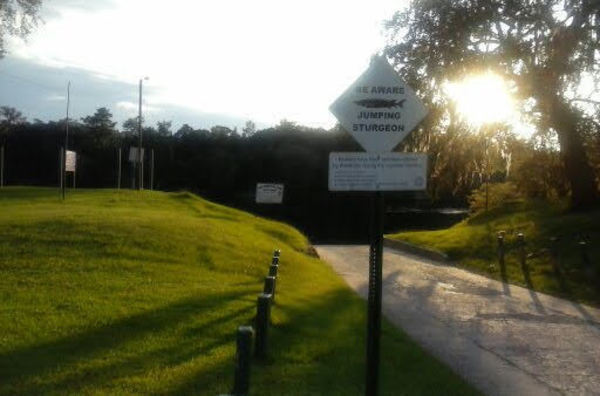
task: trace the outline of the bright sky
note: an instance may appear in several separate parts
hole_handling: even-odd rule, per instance
[[[253,120],[262,124],[274,124],[285,118],[305,125],[329,127],[336,121],[327,108],[366,67],[372,54],[383,48],[382,21],[391,17],[395,10],[405,5],[406,0],[373,0],[368,2],[349,0],[305,0],[301,1],[261,0],[224,0],[200,1],[178,0],[44,0],[45,22],[26,42],[14,41],[10,49],[11,57],[57,68],[74,67],[103,77],[99,82],[131,84],[131,92],[123,92],[123,99],[106,104],[113,110],[118,108],[130,116],[136,116],[137,81],[146,75],[144,102],[146,113],[160,112],[163,107],[176,105],[199,111]],[[56,98],[64,93],[44,91],[44,95]],[[78,81],[72,81],[74,91],[78,90]]]

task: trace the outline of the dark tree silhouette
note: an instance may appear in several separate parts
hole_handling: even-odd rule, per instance
[[[130,118],[123,122],[122,127],[123,132],[127,133],[128,134],[133,134],[137,133],[138,129],[138,117],[132,117],[134,118]]]
[[[7,139],[10,133],[14,130],[15,126],[23,124],[26,122],[26,118],[22,114],[21,112],[16,109],[12,107],[6,106],[0,106],[0,145],[5,145]]]
[[[0,106],[0,125],[7,125],[12,126],[25,123],[26,119],[21,112],[16,109],[12,107],[6,106]]]
[[[93,137],[94,143],[98,147],[106,147],[113,143],[116,123],[112,121],[112,115],[108,109],[104,107],[97,109],[94,115],[82,118],[84,126],[88,127]]]
[[[172,129],[171,131],[172,125],[172,121],[168,121],[164,120],[166,121],[161,121],[157,122],[157,131],[158,135],[163,136],[171,136],[172,134]]]
[[[112,122],[112,115],[108,109],[103,107],[97,109],[94,115],[82,118],[83,123],[87,126],[91,128],[106,129],[111,130],[115,128],[116,122]]]
[[[523,108],[530,111],[541,130],[551,130],[557,133],[561,149],[562,160],[571,191],[571,201],[573,209],[583,209],[597,203],[598,194],[594,174],[587,158],[582,135],[586,119],[595,117],[586,114],[576,106],[584,101],[569,96],[569,92],[575,92],[583,76],[587,74],[600,81],[600,0],[414,0],[405,11],[397,13],[387,24],[389,42],[386,52],[400,68],[405,78],[423,93],[435,97],[444,81],[458,78],[470,73],[491,69],[515,84],[518,97],[523,100]],[[596,126],[600,114],[596,111]]]
[[[242,137],[246,138],[250,137],[256,133],[257,129],[256,130],[256,125],[253,121],[249,120],[245,123],[244,129],[243,127],[242,130]]]
[[[175,134],[175,137],[179,138],[179,137],[193,133],[194,131],[193,127],[186,123],[181,126]]]

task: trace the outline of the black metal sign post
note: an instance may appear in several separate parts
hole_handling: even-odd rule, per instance
[[[420,191],[426,189],[426,156],[413,153],[393,153],[392,151],[426,116],[427,110],[410,87],[406,85],[384,56],[373,56],[368,69],[330,106],[330,110],[340,122],[341,126],[352,135],[366,152],[350,152],[330,153],[329,191],[374,191],[371,204],[368,297],[366,384],[365,391],[366,396],[377,396],[379,392],[380,345],[381,331],[384,200],[383,191]]]
[[[368,305],[367,340],[366,396],[378,396],[380,351],[381,325],[382,289],[383,234],[384,210],[384,197],[382,192],[376,192],[372,197],[372,211],[370,221],[369,279],[368,288]]]

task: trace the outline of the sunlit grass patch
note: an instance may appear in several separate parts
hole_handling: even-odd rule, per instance
[[[289,226],[206,201],[192,194],[105,190],[68,192],[67,201],[60,201],[56,189],[8,188],[0,192],[0,394],[113,395],[128,394],[214,395],[229,392],[233,379],[236,327],[253,323],[256,298],[262,287],[274,247],[282,250],[277,299],[272,315],[271,354],[267,361],[254,364],[252,375],[252,393],[259,395],[358,395],[363,394],[365,305],[326,264],[306,254],[308,243],[305,237]],[[383,343],[382,394],[428,394],[441,388],[447,394],[474,393],[465,383],[386,323]]]
[[[412,232],[401,232],[387,237],[408,241],[414,244],[439,250],[447,254],[462,267],[486,274],[496,279],[503,280],[532,288],[536,290],[587,303],[600,305],[600,289],[598,279],[600,275],[600,211],[584,213],[570,213],[542,202],[534,201],[507,205],[481,213],[445,230]],[[498,263],[498,247],[497,236],[500,231],[506,232],[504,237],[506,250],[504,270]],[[523,233],[526,241],[527,265],[525,269],[521,268],[517,235]],[[552,263],[551,251],[552,246],[557,249],[560,261],[560,270],[556,271]],[[584,264],[579,241],[586,240],[589,266]],[[551,241],[553,237],[559,238],[557,242]]]

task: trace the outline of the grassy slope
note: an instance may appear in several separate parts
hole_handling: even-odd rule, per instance
[[[578,301],[600,305],[600,288],[596,280],[582,264],[581,253],[577,242],[583,238],[588,240],[588,253],[593,266],[600,272],[600,211],[589,213],[566,213],[556,208],[551,208],[546,204],[530,202],[513,204],[472,217],[448,229],[436,231],[406,232],[390,235],[390,238],[399,239],[445,252],[462,267],[486,274],[494,278],[530,287],[544,292]],[[527,253],[534,253],[534,257],[528,258],[526,271],[521,270],[516,249],[516,236],[520,231],[526,235]],[[497,261],[497,234],[501,229],[507,232],[505,239],[507,248],[512,250],[506,255],[506,265],[504,275]],[[554,271],[549,252],[551,237],[559,237],[558,248],[560,252],[561,268],[558,273]]]
[[[229,391],[233,379],[234,331],[239,325],[252,323],[256,301],[274,246],[282,249],[277,305],[273,310],[272,353],[268,361],[253,366],[252,395],[362,395],[365,305],[324,263],[305,254],[307,240],[293,228],[204,201],[188,193],[91,191],[70,193],[66,202],[60,202],[54,189],[9,188],[0,193],[0,394],[173,394],[215,395]],[[385,322],[383,343],[382,394],[470,394],[474,391]]]

